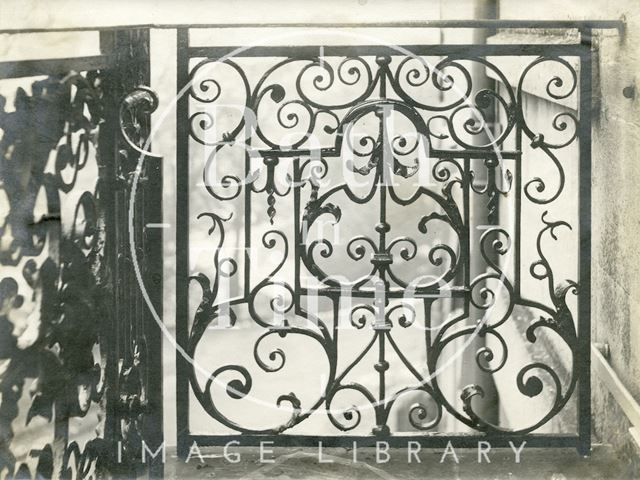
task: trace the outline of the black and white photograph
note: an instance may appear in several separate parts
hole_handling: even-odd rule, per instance
[[[527,480],[640,479],[640,90],[640,0],[83,0],[1,0],[0,5],[0,480],[212,479],[217,480],[367,480],[454,479]]]

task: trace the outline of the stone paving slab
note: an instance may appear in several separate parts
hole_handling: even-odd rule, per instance
[[[478,452],[474,449],[455,449],[459,463],[455,462],[452,455],[447,455],[442,463],[443,450],[423,449],[418,453],[421,463],[407,461],[407,451],[403,449],[390,450],[390,460],[386,463],[377,463],[375,448],[357,448],[357,463],[353,463],[353,451],[342,448],[323,449],[322,459],[333,463],[319,463],[318,449],[306,448],[271,448],[274,452],[265,457],[274,463],[261,463],[259,449],[244,447],[232,451],[240,454],[240,463],[231,463],[223,457],[222,448],[201,449],[203,461],[195,454],[187,464],[168,451],[164,478],[171,479],[213,479],[280,480],[310,479],[327,480],[350,479],[356,480],[455,479],[494,479],[498,480],[537,479],[549,480],[616,479],[640,479],[640,472],[621,462],[610,447],[597,446],[589,458],[582,458],[573,449],[535,449],[523,450],[520,464],[515,463],[513,450],[507,449],[493,449],[488,455],[491,462],[478,463]]]

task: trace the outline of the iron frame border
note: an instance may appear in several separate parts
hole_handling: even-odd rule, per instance
[[[580,377],[576,396],[578,404],[577,434],[477,435],[442,434],[394,435],[382,437],[371,436],[255,435],[242,434],[228,435],[198,435],[190,433],[189,422],[190,388],[188,363],[180,354],[176,355],[177,453],[182,458],[187,456],[191,445],[194,441],[200,446],[220,446],[232,441],[239,441],[242,446],[256,446],[260,441],[273,442],[273,446],[316,446],[319,441],[326,447],[351,445],[354,440],[365,446],[383,440],[394,448],[412,440],[427,448],[445,447],[449,441],[465,448],[475,447],[479,441],[489,441],[493,447],[508,447],[510,441],[526,441],[530,447],[575,447],[580,455],[587,456],[591,449],[591,385],[590,362],[591,320],[591,155],[593,29],[617,29],[619,33],[624,33],[624,21],[538,21],[476,20],[369,24],[231,24],[154,26],[150,28],[175,28],[177,36],[177,94],[189,83],[189,61],[194,58],[220,58],[240,48],[231,46],[213,47],[190,47],[189,29],[203,28],[348,27],[484,28],[577,29],[580,34],[580,42],[567,44],[529,44],[417,45],[401,47],[416,55],[461,54],[483,56],[519,56],[549,55],[578,57],[580,61],[579,82],[579,99],[580,123],[578,133],[579,147],[579,258],[578,273],[580,289],[578,304],[578,345],[575,359],[581,362],[579,369],[583,373]],[[176,143],[177,147],[176,260],[176,339],[183,349],[188,341],[189,307],[188,282],[189,276],[189,217],[179,213],[189,212],[189,131],[187,122],[179,120],[188,118],[189,106],[188,96],[182,95],[177,102]],[[240,51],[239,56],[289,57],[293,54],[317,53],[321,45],[297,46],[249,47],[250,54],[242,55],[246,51]],[[392,46],[355,45],[322,47],[325,55],[338,56],[366,51],[368,56],[395,50]],[[516,161],[520,158],[521,135],[518,135],[515,157]],[[517,204],[521,203],[521,185],[517,185]],[[520,224],[515,229],[520,234]]]

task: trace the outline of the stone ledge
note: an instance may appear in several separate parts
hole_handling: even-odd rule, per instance
[[[175,456],[175,450],[167,452],[167,463],[165,467],[165,478],[170,479],[257,479],[313,479],[336,480],[345,478],[356,479],[511,479],[547,479],[551,480],[619,478],[638,478],[632,467],[619,461],[610,447],[595,446],[590,458],[581,458],[574,449],[524,449],[521,454],[521,463],[515,463],[512,449],[493,449],[488,454],[491,463],[478,463],[477,449],[455,449],[459,463],[455,463],[451,454],[440,463],[444,450],[424,449],[419,452],[420,462],[407,463],[407,449],[389,449],[390,459],[387,463],[376,463],[375,448],[358,448],[358,464],[352,461],[352,451],[342,448],[328,448],[323,450],[323,459],[334,463],[319,463],[317,449],[307,448],[273,448],[273,463],[260,463],[258,448],[243,447],[236,450],[242,456],[239,463],[230,463],[224,459],[222,447],[202,449],[203,463],[195,456],[186,464]]]

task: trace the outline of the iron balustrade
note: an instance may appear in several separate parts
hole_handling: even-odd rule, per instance
[[[585,454],[590,448],[589,363],[590,231],[591,25],[578,22],[560,26],[579,30],[582,41],[575,44],[358,46],[254,46],[248,47],[190,46],[188,28],[178,29],[177,177],[177,340],[183,350],[177,360],[178,452],[186,456],[191,445],[221,445],[233,440],[248,446],[265,440],[280,445],[350,446],[354,440],[369,445],[381,439],[400,446],[410,440],[434,447],[457,441],[462,446],[489,439],[494,446],[508,446],[509,441],[526,440],[528,446],[573,446]],[[516,322],[514,310],[522,306],[537,312],[535,319],[523,327],[521,342],[535,343],[544,330],[560,338],[570,358],[568,379],[543,360],[534,360],[519,368],[512,383],[520,398],[534,398],[548,391],[553,398],[538,420],[514,429],[484,418],[476,409],[486,391],[476,382],[459,388],[454,399],[440,387],[439,365],[448,346],[472,335],[498,343],[472,352],[478,374],[498,374],[509,360],[509,348],[500,330],[505,323]],[[273,404],[289,413],[281,422],[267,405],[251,398],[256,385],[287,366],[286,349],[273,347],[265,354],[263,345],[276,338],[316,341],[327,367],[321,394],[304,404],[295,391],[296,378],[290,378],[292,391],[272,392]],[[426,236],[435,224],[445,225],[447,240],[431,246],[422,262],[435,272],[430,282],[414,285],[396,271],[402,262],[413,261],[425,246],[411,236],[392,237],[391,204],[409,209],[427,198],[434,205],[413,219],[418,232]],[[565,111],[548,120],[553,133],[564,135],[560,140],[546,136],[526,113],[524,83],[541,82],[542,92],[551,102],[579,96],[579,112]],[[556,276],[546,248],[564,230],[578,229],[576,278],[565,280]],[[213,328],[219,342],[226,342],[224,328],[238,328],[238,321],[262,330],[241,362],[231,362],[207,352],[225,351],[208,332]],[[567,187],[564,153],[578,145],[579,214],[571,224],[552,208]],[[400,301],[408,297],[423,302],[425,363],[419,365],[409,359],[395,340],[396,332],[416,324],[417,309]],[[357,303],[349,313],[351,326],[369,339],[345,367],[338,367],[340,309],[345,296]],[[321,217],[339,226],[348,209],[367,204],[362,214],[369,227],[336,242],[309,233]],[[403,412],[416,434],[390,430],[389,415],[399,397],[415,391],[429,398]],[[191,235],[199,229],[208,229],[210,257],[214,263],[206,273],[190,267]],[[577,432],[535,433],[559,414],[573,397],[577,398]],[[523,266],[522,211],[524,204],[544,208],[535,218],[539,228],[527,244],[537,257]],[[378,352],[375,363],[366,364],[378,375],[374,389],[347,378],[369,352]],[[321,188],[321,181],[338,167],[366,181],[369,189],[359,195],[345,179]],[[442,296],[450,296],[463,313],[452,319],[432,318],[431,307]],[[413,376],[413,382],[389,392],[390,355]],[[239,98],[239,114],[221,128],[215,102],[224,104],[225,93]],[[319,411],[327,416],[334,430],[299,434],[295,429]],[[536,173],[525,179],[522,170],[533,160],[522,152],[528,148],[551,163],[554,172]],[[369,272],[354,281],[334,280],[347,261],[369,265]],[[520,279],[525,275],[543,284],[548,295],[546,303],[530,298]],[[350,129],[367,117],[378,131],[359,142],[350,140]],[[331,301],[329,311],[316,316],[305,307],[305,298],[314,293]],[[505,58],[526,62],[518,78],[507,78],[498,65]],[[476,433],[457,433],[437,429],[444,415],[449,415]],[[361,396],[362,404],[336,409],[331,403],[346,390]],[[500,79],[493,87],[477,86],[472,64]],[[404,199],[394,182],[420,177],[412,193]],[[505,205],[515,217],[512,228],[500,224],[499,205],[507,198]],[[347,433],[362,427],[363,407],[374,412],[367,435]],[[562,71],[542,80],[529,73],[544,64]],[[431,160],[428,186],[420,175],[420,150]],[[390,116],[403,117],[407,131],[388,133]],[[320,264],[341,249],[344,253],[329,272]],[[192,398],[214,421],[208,427],[201,413],[194,420]],[[238,256],[228,255],[230,234],[243,246]],[[210,202],[193,204],[192,191],[206,191]],[[484,212],[471,212],[471,198],[484,198]],[[190,284],[199,286],[200,297],[190,308]],[[418,97],[428,87],[441,95],[427,101]],[[273,425],[256,427],[255,410],[263,420],[273,418]],[[503,307],[497,319],[485,320],[499,302]],[[234,278],[238,289],[232,294],[221,289]],[[264,266],[271,251],[279,258],[270,268]],[[578,309],[570,309],[568,296],[578,296]],[[258,304],[270,301],[270,311],[261,313]],[[201,153],[204,167],[192,168]],[[245,153],[235,158],[230,152],[237,147]],[[307,374],[320,376],[312,363]]]
[[[325,28],[559,29],[579,32],[579,41],[573,44],[264,46],[245,48],[189,45],[189,32],[196,28],[309,27],[301,24],[148,25],[2,30],[0,34],[100,30],[101,53],[86,57],[0,62],[0,79],[47,76],[16,93],[15,111],[0,104],[2,193],[8,209],[0,227],[2,358],[7,367],[0,373],[2,474],[83,477],[95,472],[108,476],[142,475],[141,438],[154,450],[162,441],[161,335],[136,286],[127,221],[133,179],[150,130],[149,115],[158,102],[149,85],[149,28],[177,29],[178,94],[177,109],[177,339],[186,355],[177,358],[177,417],[179,454],[186,455],[192,443],[216,445],[237,439],[244,446],[266,440],[279,444],[370,445],[381,439],[402,447],[409,440],[428,446],[476,446],[478,440],[488,440],[495,446],[526,440],[529,447],[575,446],[585,455],[590,447],[589,335],[590,331],[592,30],[625,28],[622,21],[452,21],[313,25]],[[537,422],[514,429],[486,419],[478,408],[484,392],[481,384],[458,385],[454,398],[435,373],[449,346],[474,335],[482,346],[470,352],[479,376],[499,374],[511,356],[499,327],[515,323],[512,312],[523,306],[538,312],[538,319],[519,326],[522,342],[563,347],[571,359],[569,371],[559,374],[545,361],[534,361],[517,370],[513,390],[523,397],[535,398],[551,392],[551,406]],[[275,339],[306,338],[319,348],[329,369],[320,394],[311,402],[292,391],[278,392],[272,402],[290,414],[283,422],[259,428],[244,424],[241,405],[255,390],[251,367],[268,379],[288,365],[284,349],[272,349],[265,357],[260,347]],[[162,221],[162,167],[148,155],[141,168],[133,223],[135,248],[152,303],[160,304],[162,280],[162,230],[144,227]],[[211,342],[207,332],[225,309],[228,322],[250,323],[262,333],[245,354],[251,366],[227,362],[202,378],[188,360]],[[212,208],[196,212],[189,201],[195,182],[190,160],[197,148],[209,148],[205,163],[210,170],[220,151],[243,140],[241,175],[225,173],[219,185],[204,183]],[[523,84],[530,81],[552,102],[576,97],[578,108],[550,118],[551,133],[565,136],[555,141],[528,118]],[[13,456],[13,428],[18,417],[47,419],[54,435],[43,449],[29,451],[35,466]],[[240,93],[242,113],[256,121],[223,129],[224,137],[206,146],[212,124],[205,107],[215,105],[217,91]],[[575,278],[565,280],[555,272],[549,245],[571,228],[577,235]],[[347,317],[348,328],[366,343],[346,367],[338,363],[340,304],[347,298],[356,304]],[[249,253],[237,260],[222,256],[232,235],[245,253],[252,249],[281,255],[272,270],[255,279]],[[417,237],[394,236],[394,204],[409,212],[417,233],[446,232],[427,252]],[[347,265],[367,265],[366,279],[355,280],[347,296],[327,262],[341,247]],[[213,255],[214,273],[190,271],[190,237],[204,229]],[[368,227],[342,243],[312,235],[319,224],[345,225],[352,208],[365,206],[353,228]],[[424,363],[413,362],[396,338],[422,321]],[[411,292],[402,267],[424,255],[421,265],[439,273],[437,281],[419,284]],[[552,434],[536,432],[569,408],[576,399],[577,432]],[[403,396],[420,395],[423,402],[400,411],[415,432],[391,431],[391,410]],[[308,316],[303,300],[315,292],[332,306],[307,325],[287,318]],[[369,184],[365,196],[358,197],[347,183],[324,182],[337,166]],[[82,418],[99,432],[83,448],[69,431],[70,420]],[[330,408],[345,391],[359,394],[374,414],[369,418],[357,408]],[[191,421],[196,404],[224,433],[193,432]],[[237,81],[227,86],[201,74],[214,63],[230,68]],[[311,435],[294,432],[314,415],[325,415],[331,427]],[[348,130],[364,119],[379,130],[361,142],[351,142]],[[350,371],[364,366],[373,372],[375,389],[349,381]],[[523,59],[525,69],[515,79],[505,75],[499,59]],[[523,210],[540,207],[535,235],[524,235]],[[568,222],[562,215],[563,192],[578,201],[577,217]],[[524,276],[544,287],[548,302],[530,300]],[[261,314],[257,305],[270,287],[281,292],[266,302],[278,324]],[[317,93],[359,89],[350,99],[335,104],[336,95],[319,100]],[[474,433],[449,432],[440,425],[448,415]],[[497,321],[474,323],[496,304],[506,306]],[[543,63],[563,73],[540,80],[531,73]],[[389,119],[402,117],[406,131],[390,138]],[[473,65],[499,79],[496,84],[479,84]],[[399,388],[388,380],[401,369],[414,379]],[[228,300],[220,288],[226,282],[240,287],[241,296]],[[289,67],[289,89],[269,76]],[[290,133],[287,146],[268,133],[273,126]],[[415,182],[412,196],[402,197],[396,181]],[[459,314],[435,329],[430,323],[447,311]],[[235,403],[240,420],[219,408],[219,401]],[[540,170],[529,154],[534,150],[553,170]],[[76,179],[91,169],[99,172],[90,186]],[[189,284],[203,293],[190,312]],[[411,206],[428,199],[430,210],[417,216]],[[239,198],[244,203],[232,219],[225,208]],[[14,330],[16,319],[28,317],[32,330]],[[412,157],[428,149],[429,168]],[[561,340],[553,344],[541,342],[545,331]],[[569,157],[578,151],[578,161],[568,177]],[[427,87],[437,94],[428,101],[418,97]],[[262,63],[268,71],[257,75],[250,65]],[[260,117],[265,100],[277,108]],[[275,410],[265,408],[257,412],[268,421]],[[157,477],[163,471],[157,460],[149,473]],[[406,298],[422,305],[423,311],[402,303]],[[292,283],[277,279],[291,269]],[[432,309],[446,295],[449,306]],[[265,230],[257,238],[250,233],[258,225]],[[319,146],[310,145],[311,136],[322,138]],[[35,379],[32,395],[27,392],[28,380]]]

